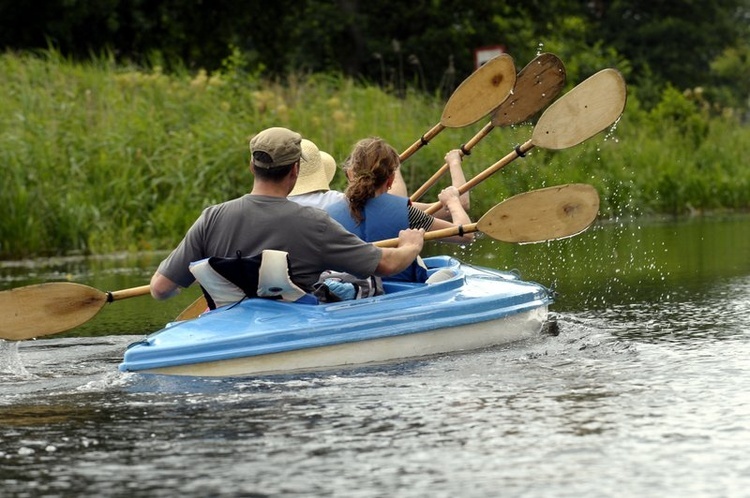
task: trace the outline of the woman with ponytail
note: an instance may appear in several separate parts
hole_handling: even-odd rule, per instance
[[[399,156],[395,149],[382,139],[377,137],[363,139],[356,143],[343,166],[350,182],[345,192],[346,199],[335,203],[326,208],[329,214],[351,232],[359,236],[362,240],[370,242],[397,237],[400,230],[411,228],[432,231],[472,223],[462,204],[458,188],[451,186],[441,191],[438,197],[444,208],[450,213],[451,221],[443,220],[427,214],[412,205],[408,198],[388,194],[400,164]],[[424,282],[427,276],[426,271],[417,260],[402,273],[390,277],[388,279]],[[458,243],[471,243],[474,235],[470,233],[441,240]],[[460,150],[452,150],[446,154],[445,159],[448,164],[461,160]]]

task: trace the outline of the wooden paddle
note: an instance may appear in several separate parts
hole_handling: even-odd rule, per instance
[[[0,339],[13,340],[21,340],[53,334],[69,330],[86,322],[96,315],[106,303],[151,293],[148,285],[112,292],[104,292],[85,285],[68,282],[55,282],[28,286],[0,292],[0,314],[3,318],[0,327]]]
[[[532,133],[532,138],[523,144],[518,146],[509,154],[457,189],[462,195],[517,158],[522,157],[535,146],[556,150],[568,148],[587,140],[614,123],[621,115],[625,107],[627,92],[625,81],[620,72],[609,67],[598,72],[579,84],[548,107],[539,119]],[[433,214],[441,208],[441,202],[436,202],[424,210],[429,214]]]
[[[514,196],[496,205],[475,223],[425,233],[425,240],[434,240],[454,236],[460,233],[482,232],[496,240],[513,243],[531,243],[568,238],[580,233],[590,226],[596,218],[599,207],[599,195],[592,186],[584,184],[570,184],[540,189]],[[208,308],[204,297],[200,296],[178,316],[176,320],[186,320],[196,318]],[[399,239],[395,238],[373,243],[380,247],[396,247]]]
[[[440,122],[432,128],[411,146],[400,154],[400,162],[404,161],[429,142],[447,127],[456,128],[465,127],[478,121],[500,105],[509,95],[515,84],[516,76],[514,62],[511,56],[507,54],[501,54],[484,64],[463,81],[450,97],[443,111]]]
[[[468,155],[475,145],[490,133],[496,127],[508,126],[524,122],[539,112],[552,102],[561,92],[567,79],[564,65],[558,57],[549,53],[543,53],[530,62],[518,73],[513,91],[492,113],[491,121],[484,126],[474,137],[461,147],[462,155]],[[438,171],[410,196],[411,201],[417,201],[450,169],[446,162]]]
[[[427,232],[424,240],[434,240],[454,236],[462,233],[481,232],[498,241],[523,244],[557,240],[574,236],[586,230],[597,217],[599,206],[599,196],[595,188],[586,184],[565,184],[536,190],[516,195],[494,206],[475,223]],[[396,247],[399,239],[395,238],[374,243],[380,247]]]

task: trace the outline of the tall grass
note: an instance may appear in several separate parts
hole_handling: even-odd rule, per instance
[[[268,81],[230,68],[217,75],[183,73],[166,75],[156,67],[148,71],[119,66],[105,58],[83,64],[67,61],[53,51],[38,55],[2,54],[0,60],[0,160],[4,177],[0,194],[0,258],[14,258],[61,253],[172,248],[205,206],[247,193],[253,181],[248,169],[248,136],[271,125],[293,128],[342,161],[356,140],[369,135],[379,135],[403,151],[439,121],[445,101],[415,92],[400,100],[376,87],[335,75],[293,75],[283,82]],[[749,177],[746,159],[750,150],[750,131],[730,118],[698,119],[704,126],[685,127],[694,116],[663,110],[644,112],[632,96],[624,115],[614,128],[564,152],[535,149],[526,157],[517,159],[472,192],[472,211],[475,218],[509,195],[548,185],[578,181],[594,184],[602,194],[602,214],[612,217],[661,213],[677,214],[722,209],[747,209],[750,205]],[[487,122],[483,120],[466,128],[445,130],[406,162],[402,169],[412,191],[442,165],[445,152],[469,140]],[[494,130],[464,161],[467,178],[484,170],[531,137],[532,124]],[[344,188],[343,174],[336,176],[334,187]],[[444,180],[425,196],[431,201]]]

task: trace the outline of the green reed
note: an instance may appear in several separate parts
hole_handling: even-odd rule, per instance
[[[53,51],[39,55],[0,55],[0,155],[4,182],[0,194],[0,258],[79,252],[103,253],[118,250],[168,249],[175,245],[204,206],[247,193],[253,181],[248,169],[248,137],[267,126],[285,126],[296,130],[342,161],[358,138],[373,135],[382,136],[401,152],[440,121],[445,99],[410,91],[402,100],[379,88],[337,75],[291,75],[282,84],[228,66],[221,74],[189,73],[165,74],[157,67],[146,70],[121,66],[104,57],[85,64],[69,62]],[[577,146],[560,152],[535,149],[525,158],[518,158],[472,192],[472,213],[476,218],[505,197],[534,188],[569,182],[586,182],[597,186],[602,197],[602,215],[609,217],[665,213],[678,214],[724,209],[746,209],[750,205],[749,174],[744,166],[750,144],[750,132],[731,118],[705,118],[690,129],[662,108],[661,115],[641,110],[631,95],[624,117],[612,128]],[[445,130],[403,164],[403,173],[411,190],[418,188],[442,164],[445,152],[468,141],[490,118],[465,128]],[[531,137],[532,124],[497,129],[476,146],[464,162],[467,179],[489,167]],[[424,200],[433,201],[439,188],[447,184],[445,179],[427,193]],[[344,176],[338,173],[333,186],[344,189]]]

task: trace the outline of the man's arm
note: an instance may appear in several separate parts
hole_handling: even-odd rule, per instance
[[[180,292],[180,287],[174,282],[157,271],[152,277],[150,283],[150,290],[153,298],[159,300],[164,300],[173,296]]]
[[[380,261],[376,269],[376,275],[381,276],[386,276],[395,274],[407,268],[417,257],[421,251],[424,243],[424,230],[406,229],[399,232],[399,245],[395,248],[383,248]]]

